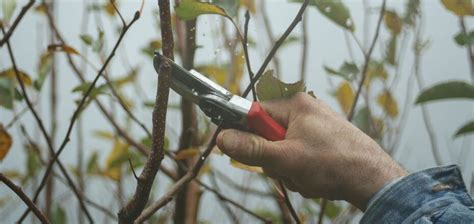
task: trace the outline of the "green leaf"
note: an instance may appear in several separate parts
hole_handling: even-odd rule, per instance
[[[469,45],[474,45],[474,31],[472,31],[468,33],[467,34],[461,31],[461,32],[457,34],[454,38],[455,41],[458,45],[462,46]]]
[[[181,19],[184,20],[191,20],[196,18],[200,15],[207,14],[214,14],[221,15],[227,17],[229,17],[226,13],[224,9],[220,7],[210,3],[204,2],[200,2],[196,0],[182,0],[175,8],[176,15]]]
[[[32,150],[28,150],[27,153],[27,159],[26,163],[27,171],[26,176],[29,177],[34,177],[39,170],[41,166],[41,164],[37,154]],[[35,147],[29,145],[26,147]]]
[[[397,36],[393,35],[392,36],[388,44],[385,56],[385,60],[391,65],[396,65],[397,41]]]
[[[324,67],[325,70],[328,74],[333,75],[339,76],[349,81],[353,79],[355,75],[357,75],[359,72],[358,66],[350,62],[344,62],[340,67],[338,71],[335,70],[329,67],[325,66]]]
[[[462,135],[473,134],[474,134],[474,120],[472,120],[464,125],[458,130],[454,136],[454,137],[458,137]]]
[[[326,210],[325,209],[325,214],[328,218],[333,219],[337,217],[342,210],[342,208],[338,206],[335,202],[331,201],[327,201]]]
[[[83,35],[80,35],[81,40],[87,45],[89,46],[92,45],[93,41],[93,39],[90,35],[86,34],[81,34]]]
[[[356,113],[353,119],[353,121],[354,125],[364,132],[364,133],[369,134],[370,130],[370,126],[369,121],[370,117],[369,116],[369,112],[368,107],[363,107]]]
[[[213,0],[212,3],[222,8],[229,16],[233,17],[237,16],[240,5],[240,0]]]
[[[89,159],[87,163],[87,168],[86,170],[87,174],[96,174],[100,172],[99,170],[100,170],[98,162],[98,152],[96,151],[95,150]]]
[[[16,7],[16,0],[2,0],[2,4],[3,20],[6,23],[8,23],[10,20]]]
[[[256,86],[257,95],[259,100],[263,101],[282,98],[291,96],[299,92],[306,92],[306,87],[304,81],[300,81],[293,83],[288,84],[283,82],[279,80],[273,76],[273,70],[267,70],[261,77],[258,82]]]
[[[437,100],[448,99],[474,99],[474,85],[466,82],[460,81],[448,81],[450,82],[441,83],[423,90],[416,100],[416,104],[424,103]]]
[[[324,15],[332,21],[338,25],[352,32],[355,30],[355,26],[348,8],[341,0],[311,0],[309,4],[314,6]],[[303,2],[303,0],[290,0],[293,2]]]
[[[47,76],[50,72],[52,68],[53,59],[53,55],[49,52],[45,52],[45,53],[41,55],[40,60],[38,64],[38,78],[33,82],[33,86],[36,90],[40,91],[42,87]]]
[[[63,224],[67,223],[67,218],[65,210],[60,205],[56,205],[52,215],[51,223],[54,224]]]
[[[14,99],[13,85],[13,81],[10,79],[0,79],[0,106],[10,110],[13,109]]]
[[[92,89],[89,95],[90,100],[91,99],[94,98],[99,95],[107,93],[106,92],[107,88],[106,84],[102,84],[104,85],[101,85]],[[93,83],[89,82],[85,82],[85,83],[79,85],[73,88],[72,92],[81,92],[84,94],[87,92],[90,87],[90,85]]]

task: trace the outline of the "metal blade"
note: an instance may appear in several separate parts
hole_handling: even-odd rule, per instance
[[[167,58],[156,52],[155,51],[154,64],[155,69],[159,74],[160,67],[164,62],[170,65],[172,69],[171,80],[171,88],[183,97],[193,102],[198,104],[201,96],[208,94],[216,95],[225,99],[229,101],[232,96],[231,93],[222,87],[196,71],[193,70],[189,71],[180,66],[173,61]]]

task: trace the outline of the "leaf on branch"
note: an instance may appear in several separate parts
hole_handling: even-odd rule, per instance
[[[394,36],[396,36],[401,32],[402,28],[403,22],[396,12],[391,10],[386,10],[384,14],[384,23]]]
[[[221,7],[229,16],[234,17],[238,15],[238,13],[240,5],[240,1],[238,0],[213,0],[212,3],[219,7]]]
[[[338,25],[352,32],[355,30],[355,26],[348,8],[341,0],[330,0],[332,1],[324,0],[310,0],[309,4],[314,6],[325,16],[329,19],[334,22]],[[292,0],[292,2],[298,2],[302,3],[304,0]]]
[[[14,101],[15,95],[14,83],[13,80],[9,79],[0,79],[0,106],[2,106],[7,109],[12,110],[13,108]]]
[[[1,72],[0,73],[0,78],[9,78],[16,81],[17,80],[16,75],[14,68],[10,68]],[[30,86],[32,85],[32,81],[29,75],[24,72],[20,70],[18,70],[20,79],[23,83],[26,86]]]
[[[183,160],[188,159],[200,154],[200,150],[196,148],[191,148],[187,149],[181,150],[177,152],[175,158],[178,160]]]
[[[41,165],[40,160],[37,153],[32,150],[33,145],[26,145],[27,150],[27,154],[26,167],[27,173],[25,177],[26,178],[31,178],[35,176],[40,169]],[[24,182],[28,180],[26,179],[25,179]]]
[[[88,34],[82,34],[81,36],[80,34],[80,39],[87,45],[89,46],[92,45],[94,40],[93,40],[92,36],[91,36]]]
[[[458,16],[474,16],[474,2],[471,0],[441,0],[441,1],[445,8],[452,12],[453,13]]]
[[[390,39],[389,43],[388,43],[385,56],[385,60],[391,65],[396,65],[397,41],[397,36],[395,36],[393,35]]]
[[[89,98],[92,99],[98,96],[99,95],[107,93],[107,88],[106,84],[102,84],[104,85],[101,85],[92,89],[89,95]],[[72,92],[80,92],[83,94],[85,94],[88,90],[90,87],[92,83],[90,82],[85,82],[73,88]]]
[[[370,135],[370,128],[369,119],[370,119],[369,115],[369,111],[367,106],[366,106],[362,108],[355,114],[355,115],[352,121],[353,121],[353,124],[365,133],[369,135]]]
[[[472,134],[474,134],[474,120],[472,120],[464,125],[455,133],[454,137],[459,137],[463,135]]]
[[[376,61],[371,61],[370,60],[368,69],[366,73],[366,79],[364,85],[368,90],[369,87],[373,80],[378,79],[386,80],[388,78],[388,74],[383,63]]]
[[[246,165],[237,161],[233,159],[230,159],[230,164],[233,166],[237,168],[251,172],[258,173],[263,173],[263,169],[260,167]]]
[[[51,71],[53,62],[53,56],[50,52],[46,52],[41,55],[40,60],[38,64],[38,78],[34,81],[33,85],[35,89],[39,91],[42,87],[47,76]]]
[[[96,151],[94,151],[90,157],[87,163],[86,172],[88,174],[97,174],[101,173],[98,161],[98,152]]]
[[[4,23],[8,24],[10,20],[11,19],[16,7],[16,0],[2,0],[2,4],[3,20]]]
[[[460,81],[450,81],[435,85],[426,89],[422,91],[420,95],[417,97],[416,104],[424,103],[438,100],[447,99],[474,99],[474,85],[466,82]]]
[[[325,71],[329,74],[339,76],[348,81],[349,81],[353,80],[355,76],[359,73],[359,69],[358,69],[357,65],[354,64],[350,62],[344,62],[343,65],[340,66],[339,70],[336,70],[331,68],[327,66],[324,66]]]
[[[461,31],[461,32],[457,34],[454,38],[455,41],[458,45],[462,46],[469,45],[474,45],[474,31],[472,31],[468,33],[467,34]]]
[[[113,0],[108,0],[110,1],[107,1],[103,7],[103,9],[106,13],[108,15],[112,17],[116,15],[116,13],[117,13],[114,5],[112,4],[115,4],[117,7],[117,1],[114,1],[114,3],[112,3]]]
[[[97,130],[93,131],[94,138],[95,137],[96,137],[100,139],[107,140],[114,140],[114,134],[112,132],[104,130]]]
[[[210,3],[204,2],[200,2],[196,0],[182,0],[175,8],[176,15],[181,19],[184,20],[191,20],[196,18],[200,15],[207,14],[214,14],[221,15],[225,17],[229,17],[224,9],[216,5]]]
[[[143,47],[141,50],[144,54],[150,57],[152,57],[154,56],[154,52],[162,48],[162,44],[161,40],[157,39],[154,39],[150,41],[147,46]]]
[[[397,117],[398,115],[398,105],[395,99],[389,91],[385,91],[379,95],[377,101],[378,105],[384,110],[384,112],[388,114],[392,119]]]
[[[49,45],[47,49],[48,49],[48,52],[64,52],[68,54],[75,55],[80,55],[78,51],[72,47],[67,45],[61,44],[52,44],[54,45]]]
[[[2,161],[6,156],[10,150],[12,145],[12,138],[8,132],[4,129],[2,124],[0,122],[0,161]]]
[[[126,162],[127,162],[130,157],[128,152],[129,146],[129,145],[120,140],[116,140],[115,142],[112,150],[107,157],[105,163],[105,169],[103,172],[104,176],[108,177],[113,180],[118,181],[121,179],[122,172],[121,165]]]
[[[304,82],[300,81],[293,83],[285,83],[273,76],[273,70],[267,70],[261,77],[258,82],[256,86],[257,96],[260,101],[264,101],[289,97],[299,92],[306,92],[306,87]]]
[[[348,114],[352,106],[352,104],[354,100],[354,93],[352,88],[349,82],[345,81],[343,81],[339,86],[336,91],[336,97],[340,106],[342,110],[345,114]]]

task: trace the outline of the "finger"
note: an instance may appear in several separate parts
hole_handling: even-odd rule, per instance
[[[261,137],[251,133],[240,131],[233,129],[228,129],[220,132],[218,136],[216,141],[217,145],[224,153],[228,155],[232,158],[242,163],[253,166],[268,166],[274,163],[278,154],[278,145],[274,142],[269,141]]]
[[[280,99],[278,100],[273,100],[269,101],[259,102],[266,112],[274,119],[283,126],[288,127],[291,106],[289,106],[291,102],[287,99]]]

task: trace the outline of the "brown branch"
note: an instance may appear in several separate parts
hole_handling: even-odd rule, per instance
[[[296,26],[302,19],[302,16],[306,8],[309,3],[309,0],[305,0],[294,19],[290,25],[280,38],[278,40],[273,47],[269,53],[261,66],[255,76],[245,90],[243,94],[244,97],[247,96],[250,91],[260,77],[264,72],[266,68],[266,67],[272,59],[279,48],[290,34]]]
[[[20,197],[23,201],[28,207],[38,218],[42,223],[50,223],[44,215],[38,208],[32,200],[24,193],[22,189],[11,181],[2,173],[0,173],[0,180],[6,184],[10,189],[16,193],[18,197]]]
[[[278,180],[278,184],[281,189],[281,190],[283,194],[285,203],[290,212],[291,215],[297,224],[301,223],[301,221],[300,221],[297,213],[296,212],[296,211],[291,203],[291,202],[286,189],[282,181],[280,180]]]
[[[324,215],[325,212],[324,212],[327,207],[327,201],[326,199],[322,199],[321,201],[320,208],[320,212],[318,216],[318,224],[322,224],[323,223]]]
[[[4,35],[0,41],[0,47],[2,47],[9,39],[13,33],[17,26],[25,15],[28,10],[33,6],[34,2],[34,0],[30,0],[22,9],[10,28],[7,32],[8,33],[4,33]],[[3,29],[4,24],[0,24],[0,25]]]
[[[275,40],[273,32],[271,26],[270,21],[269,21],[266,9],[266,2],[268,1],[261,1],[261,15],[264,25],[265,30],[267,35],[268,41],[271,43],[275,43]],[[274,55],[272,58],[272,60],[274,64],[277,75],[279,75],[280,67],[279,69],[280,61],[278,57],[279,56]]]
[[[7,42],[7,47],[9,54],[15,73],[16,78],[20,85],[22,93],[24,96],[27,105],[34,117],[40,128],[41,132],[45,139],[47,143],[50,154],[54,154],[54,149],[52,144],[51,139],[48,135],[43,123],[41,119],[34,108],[28,94],[27,94],[25,86],[22,79],[20,78],[20,74],[16,62],[11,45],[9,40],[7,39],[6,44]],[[77,192],[77,188],[72,180],[69,175],[67,171],[60,161],[58,161],[59,166],[61,171],[68,181],[75,194],[82,206],[82,208],[87,215],[88,215],[89,221],[93,222],[91,217],[80,196]],[[40,188],[44,187],[47,181],[49,173],[47,171],[41,183]],[[33,202],[36,202],[39,196],[40,190],[37,190],[34,195]],[[30,211],[29,207],[23,214],[19,222],[21,222],[26,216]],[[5,31],[3,27],[0,28],[5,35]]]
[[[367,53],[364,54],[365,58],[365,61],[362,72],[362,77],[358,85],[358,88],[353,102],[350,110],[347,117],[347,120],[351,121],[354,115],[356,106],[360,95],[363,88],[363,85],[366,79],[367,75],[366,75],[370,62],[371,56],[378,38],[383,18],[385,12],[386,0],[383,0],[378,21],[376,30],[371,44],[369,49]]]
[[[170,82],[171,67],[166,64],[161,66],[160,73],[158,80],[157,95],[156,94],[155,104],[152,115],[152,147],[149,156],[139,177],[134,195],[131,199],[118,213],[119,219],[119,223],[132,223],[140,214],[148,201],[150,192],[156,175],[158,171],[164,156],[164,140],[166,120],[166,116],[168,99]],[[159,0],[158,2],[160,13],[160,19],[163,44],[163,55],[168,58],[173,58],[173,53],[174,43],[171,25],[170,6],[169,0]]]
[[[307,28],[308,24],[307,14],[304,14],[302,20],[302,48],[301,63],[300,80],[305,80],[306,74],[306,68],[308,52],[308,32]]]
[[[249,80],[252,80],[254,76],[254,73],[252,72],[249,55],[248,50],[248,29],[250,18],[250,14],[248,10],[247,9],[245,16],[245,22],[244,31],[243,44],[242,42],[243,49],[245,56],[247,68],[249,76]],[[252,92],[253,100],[256,101],[257,101],[255,86],[252,86]]]

